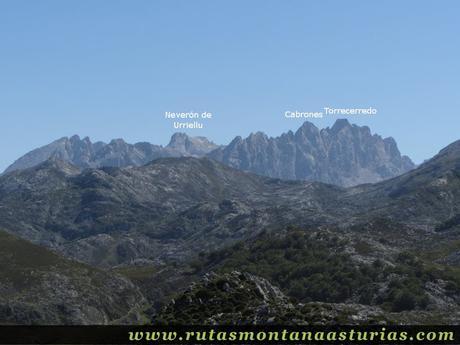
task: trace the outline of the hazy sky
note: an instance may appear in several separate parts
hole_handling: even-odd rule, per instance
[[[376,107],[379,113],[373,117],[354,117],[351,122],[368,125],[374,133],[395,137],[401,151],[419,162],[431,156],[444,146],[460,138],[460,1],[450,1],[291,1],[213,1],[158,1],[70,0],[42,1],[0,0],[0,171],[27,151],[61,137],[76,134],[104,141],[121,137],[129,142],[144,141],[165,145],[174,131],[171,121],[164,120],[164,112],[207,111],[215,115],[202,130],[188,130],[189,134],[207,136],[218,143],[227,143],[236,135],[246,136],[253,131],[261,130],[272,136],[301,125],[301,120],[284,119],[285,110],[317,111],[324,107]],[[319,128],[331,125],[333,117],[313,121]]]

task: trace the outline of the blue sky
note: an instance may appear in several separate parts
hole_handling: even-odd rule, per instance
[[[25,152],[61,137],[76,134],[104,141],[121,137],[129,142],[146,141],[165,145],[174,130],[164,116],[164,111],[210,111],[215,117],[201,130],[188,130],[189,134],[207,136],[218,143],[227,143],[236,135],[246,136],[253,131],[261,130],[272,136],[301,125],[301,120],[287,120],[283,116],[285,110],[317,111],[324,107],[376,107],[379,113],[373,117],[353,117],[352,122],[370,127],[373,132],[394,137],[403,153],[420,162],[436,153],[444,146],[460,138],[460,60],[459,27],[460,1],[284,1],[280,0],[224,1],[161,1],[71,0],[65,1],[1,0],[0,8],[0,171]],[[334,119],[329,117],[312,121],[319,127],[330,126]]]

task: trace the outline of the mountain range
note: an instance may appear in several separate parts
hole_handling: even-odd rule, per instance
[[[170,143],[165,147],[144,142],[133,144],[126,143],[123,139],[113,139],[110,143],[98,142],[92,143],[88,136],[82,139],[77,135],[70,137],[63,137],[49,144],[31,151],[18,159],[4,171],[9,172],[16,170],[20,170],[35,166],[45,161],[51,157],[55,157],[69,162],[78,167],[83,168],[112,167],[139,166],[143,165],[157,158],[166,157],[178,157],[182,156],[201,157],[219,146],[209,141],[203,137],[190,137],[183,133],[175,133],[171,138]]]
[[[273,139],[261,132],[254,133],[244,139],[238,136],[227,146],[219,146],[203,137],[190,137],[183,133],[177,133],[173,135],[168,145],[164,147],[144,142],[130,145],[121,139],[116,139],[107,144],[102,142],[92,143],[88,137],[81,139],[77,136],[62,138],[40,148],[34,150],[21,157],[4,171],[8,172],[33,167],[53,156],[69,162],[80,168],[142,166],[155,159],[165,157],[207,157],[244,171],[281,179],[318,181],[343,186],[350,186],[365,183],[373,183],[402,174],[414,168],[412,161],[406,156],[401,155],[393,138],[383,138],[376,134],[372,134],[367,126],[352,125],[346,120],[338,120],[331,128],[319,129],[310,122],[305,122],[295,133],[291,131]]]
[[[246,238],[266,229],[289,225],[314,227],[324,224],[340,224],[347,227],[377,217],[385,217],[422,229],[448,228],[457,224],[459,212],[460,188],[458,181],[459,144],[456,142],[416,169],[398,177],[375,184],[367,184],[346,189],[316,182],[279,180],[243,172],[207,158],[178,157],[157,159],[141,167],[82,169],[54,156],[34,167],[5,174],[0,177],[0,225],[28,239],[68,254],[72,257],[92,264],[111,266],[136,260],[153,262],[162,258],[187,258],[198,249],[214,248]]]
[[[453,143],[419,166],[400,175],[377,182],[348,187],[313,181],[273,178],[237,169],[197,152],[190,143],[197,142],[183,135],[176,135],[175,157],[161,157],[140,165],[90,167],[94,159],[88,159],[85,164],[75,164],[55,150],[44,160],[24,169],[13,169],[0,176],[0,247],[1,269],[5,277],[0,283],[0,321],[7,323],[50,323],[62,324],[167,322],[172,323],[284,323],[288,324],[361,323],[458,323],[460,315],[460,140]],[[345,127],[328,129],[321,132],[337,131],[336,137],[355,135],[363,129],[344,123]],[[208,155],[224,151],[229,147],[216,147]],[[198,157],[183,156],[178,151],[193,153]],[[299,131],[311,126],[305,123]]]
[[[310,122],[306,122],[294,133],[290,131],[272,139],[260,132],[255,133],[244,139],[237,137],[228,145],[217,149],[209,153],[209,157],[235,168],[275,178],[318,181],[343,186],[350,186],[365,183],[373,183],[402,174],[414,168],[412,161],[406,156],[401,156],[396,143],[392,137],[383,139],[377,134],[372,135],[368,126],[351,125],[346,119],[336,121],[333,127],[320,130]]]

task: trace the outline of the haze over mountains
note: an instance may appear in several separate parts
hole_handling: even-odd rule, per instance
[[[80,139],[77,135],[70,138],[65,137],[32,151],[21,157],[4,171],[8,172],[32,167],[53,156],[69,162],[78,167],[84,168],[140,166],[160,157],[208,157],[238,169],[266,176],[284,179],[317,181],[345,186],[376,182],[402,174],[414,168],[412,161],[406,156],[401,155],[393,138],[382,138],[378,135],[371,133],[369,127],[352,125],[346,120],[337,120],[333,127],[320,130],[311,123],[306,122],[294,133],[290,131],[272,139],[260,132],[255,133],[246,138],[236,137],[228,146],[219,146],[203,137],[190,137],[182,133],[177,133],[173,135],[169,144],[164,147],[148,143],[129,144],[120,139],[113,140],[108,144],[100,142],[92,143],[88,138]]]

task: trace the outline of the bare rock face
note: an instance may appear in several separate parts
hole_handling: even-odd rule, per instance
[[[414,168],[412,161],[407,157],[401,155],[393,138],[382,138],[376,134],[372,135],[369,128],[352,125],[346,120],[337,120],[333,127],[320,130],[310,122],[306,122],[294,133],[290,131],[276,138],[270,138],[260,132],[251,135],[245,139],[237,136],[228,146],[214,150],[208,156],[232,167],[266,176],[285,179],[312,180],[344,186],[350,186],[365,183],[373,183],[402,174]]]

